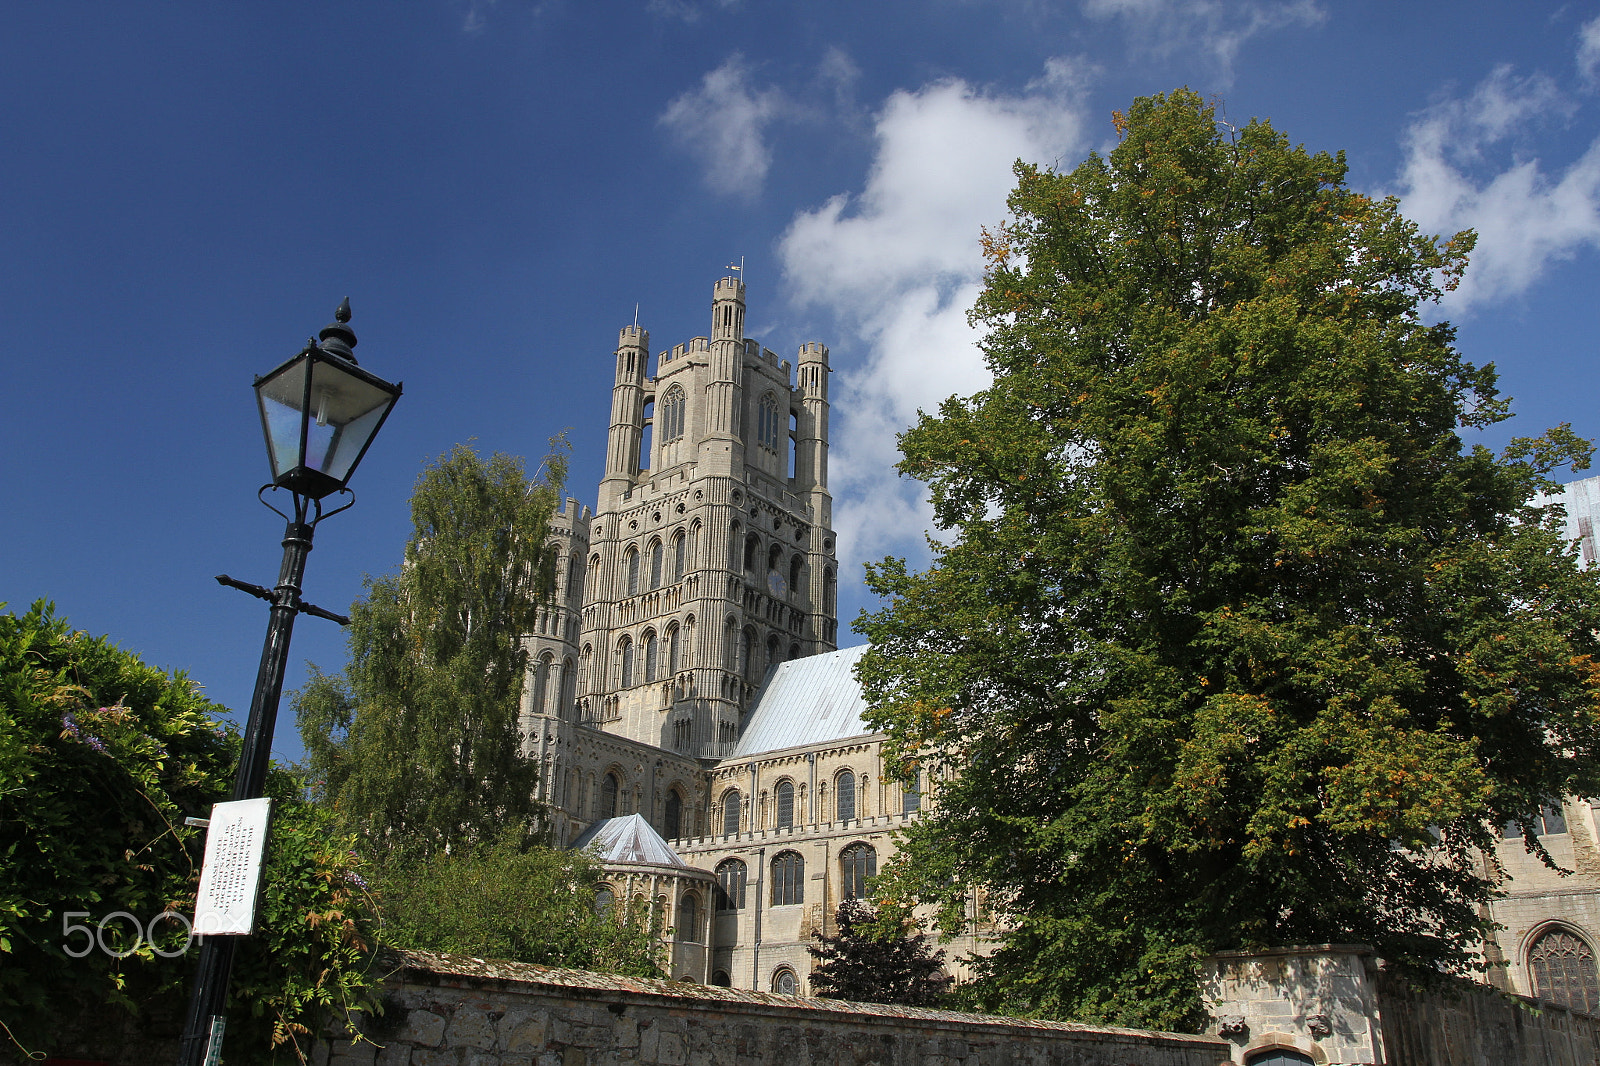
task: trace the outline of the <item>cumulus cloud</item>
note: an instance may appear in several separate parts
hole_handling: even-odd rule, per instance
[[[743,57],[736,53],[720,66],[706,74],[698,87],[673,99],[659,120],[685,150],[698,157],[706,184],[717,192],[751,198],[760,191],[771,164],[771,150],[766,140],[767,126],[787,109],[783,93],[773,88],[753,89]]]
[[[981,229],[1003,221],[1015,159],[1051,164],[1082,152],[1085,140],[1081,97],[1087,68],[1079,62],[1057,59],[1019,95],[997,94],[954,79],[891,95],[874,122],[875,155],[863,187],[796,215],[778,245],[789,298],[800,308],[825,315],[836,340],[832,484],[845,573],[860,572],[853,563],[888,552],[917,552],[930,518],[921,486],[901,483],[891,468],[898,458],[895,435],[915,420],[918,409],[931,409],[950,394],[971,394],[991,381],[965,316],[982,286]]]
[[[1519,78],[1509,66],[1498,67],[1465,97],[1442,99],[1417,116],[1407,131],[1399,188],[1403,212],[1427,232],[1447,235],[1471,227],[1480,234],[1472,264],[1459,289],[1444,298],[1445,311],[1459,314],[1477,303],[1523,292],[1553,262],[1569,257],[1584,248],[1600,246],[1600,139],[1594,140],[1584,154],[1557,173],[1547,175],[1537,158],[1522,158],[1517,151],[1540,124],[1570,119],[1574,106],[1551,79],[1539,73]]]
[[[1325,19],[1325,14],[1314,0],[1083,0],[1082,9],[1091,18],[1120,20],[1129,38],[1130,50],[1160,58],[1196,52],[1209,61],[1222,87],[1232,82],[1234,63],[1244,43],[1258,34],[1298,25],[1313,25]]]

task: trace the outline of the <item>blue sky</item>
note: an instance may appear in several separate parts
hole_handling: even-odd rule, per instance
[[[1179,0],[779,2],[775,0],[415,0],[405,3],[59,3],[12,6],[0,42],[0,328],[7,402],[0,417],[0,598],[16,611],[45,596],[79,627],[108,635],[157,665],[188,670],[218,702],[246,710],[266,619],[264,605],[212,582],[215,573],[271,584],[282,524],[253,498],[267,471],[250,381],[294,353],[350,295],[362,365],[407,391],[355,478],[356,508],[323,524],[307,568],[306,599],[339,610],[360,594],[362,576],[395,566],[408,530],[406,497],[421,466],[462,440],[539,460],[552,433],[571,431],[572,494],[590,503],[601,469],[615,332],[638,312],[657,350],[708,331],[711,284],[743,255],[749,268],[747,332],[787,357],[805,340],[829,344],[834,368],[833,486],[842,555],[841,618],[867,605],[858,563],[890,552],[922,558],[923,502],[892,474],[895,432],[948,394],[981,388],[986,379],[964,316],[980,281],[979,228],[1001,221],[1016,157],[1067,167],[1112,142],[1111,112],[1136,96],[1187,85],[1219,99],[1230,122],[1264,116],[1308,149],[1347,150],[1353,187],[1394,196],[1431,233],[1476,226],[1482,235],[1469,279],[1436,314],[1456,322],[1468,358],[1496,364],[1520,415],[1486,442],[1564,421],[1597,438],[1596,288],[1600,226],[1600,4]],[[343,663],[343,639],[333,623],[302,617],[295,634],[291,688],[308,658],[331,670]],[[275,749],[296,755],[293,722],[283,715]]]

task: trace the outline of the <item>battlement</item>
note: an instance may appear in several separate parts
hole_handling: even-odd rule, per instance
[[[689,352],[709,352],[709,338],[704,336],[699,336],[691,339],[688,345]]]
[[[618,348],[636,347],[649,348],[649,333],[644,328],[636,325],[623,326],[619,332]]]
[[[566,497],[560,507],[552,517],[551,532],[573,532],[584,533],[593,517],[592,510],[574,497]]]
[[[739,278],[728,276],[718,280],[714,288],[714,299],[736,299],[743,302],[745,294],[745,285]]]
[[[798,361],[802,364],[819,362],[825,365],[828,363],[829,351],[826,346],[818,342],[809,342],[800,346],[797,357]]]

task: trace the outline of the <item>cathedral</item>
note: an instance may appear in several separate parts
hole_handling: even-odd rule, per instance
[[[569,497],[550,525],[558,558],[556,594],[527,640],[531,661],[521,709],[527,750],[541,764],[541,789],[558,841],[600,854],[612,897],[647,899],[666,938],[671,977],[765,991],[808,993],[810,934],[831,931],[834,913],[894,851],[894,832],[936,799],[931,781],[897,782],[883,772],[883,735],[870,731],[853,669],[864,648],[837,649],[837,558],[827,478],[829,352],[820,342],[801,345],[792,364],[744,335],[745,285],[727,276],[714,285],[710,335],[651,355],[648,332],[624,326],[618,339],[605,468],[594,510]],[[1543,813],[1534,831],[1567,873],[1554,872],[1526,852],[1516,830],[1485,861],[1509,875],[1491,915],[1503,928],[1483,949],[1491,984],[1593,1011],[1600,1009],[1600,831],[1594,802],[1573,798]],[[1569,485],[1569,523],[1591,563],[1600,479]],[[976,922],[974,934],[945,945],[953,974],[993,930]]]

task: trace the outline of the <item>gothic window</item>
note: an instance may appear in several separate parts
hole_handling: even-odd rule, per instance
[[[724,640],[724,668],[730,672],[737,673],[739,669],[739,639],[737,623],[735,619],[731,617],[726,621]]]
[[[728,859],[718,864],[715,871],[718,883],[716,895],[717,911],[737,911],[745,907],[745,895],[747,876],[747,869],[743,861],[736,859]]]
[[[799,904],[804,902],[803,882],[804,878],[804,860],[797,852],[787,851],[781,853],[772,860],[771,867],[772,884],[770,901],[773,906]]]
[[[722,812],[723,832],[725,836],[737,835],[740,829],[741,801],[740,793],[735,789],[730,789],[722,796]]]
[[[684,433],[685,392],[679,385],[673,385],[666,393],[661,404],[659,415],[662,430],[661,439],[664,444],[681,439]]]
[[[790,661],[800,658],[800,646],[796,643],[791,643],[789,650],[787,660]]]
[[[649,568],[650,588],[655,589],[661,587],[663,571],[663,545],[659,539],[652,541],[649,550]]]
[[[731,567],[739,557],[742,541],[742,528],[739,522],[735,521],[730,528],[728,547],[728,562]]]
[[[542,714],[545,708],[546,694],[548,679],[552,657],[547,653],[538,660],[533,668],[532,691],[529,703],[530,711],[535,714]]]
[[[673,539],[673,582],[681,581],[684,577],[687,569],[687,536],[680,530]]]
[[[592,670],[593,666],[593,647],[589,644],[585,644],[582,650],[580,662],[580,683],[582,693],[586,695],[590,693],[593,680]]]
[[[766,649],[766,661],[765,665],[769,667],[781,662],[781,646],[778,637],[775,635],[769,638]]]
[[[779,426],[780,422],[777,401],[773,394],[767,393],[761,397],[758,406],[758,442],[764,447],[774,452],[778,451]]]
[[[695,895],[686,893],[680,900],[678,907],[676,937],[681,941],[698,942],[700,938],[698,926],[698,901]]]
[[[614,904],[614,891],[608,886],[602,885],[597,890],[595,896],[595,910],[597,914],[604,915],[608,913]]]
[[[625,562],[625,596],[633,596],[639,592],[640,567],[640,560],[638,550],[630,547],[626,553]]]
[[[739,653],[739,664],[741,676],[751,681],[755,680],[757,676],[754,660],[755,639],[753,630],[747,626],[740,634]]]
[[[680,752],[687,752],[692,744],[692,719],[685,718],[674,721],[674,749]]]
[[[1596,961],[1593,951],[1587,943],[1569,930],[1557,927],[1542,934],[1529,949],[1528,964],[1532,973],[1535,995],[1580,1011],[1594,1013],[1600,1006],[1600,982],[1597,978]]]
[[[768,552],[768,571],[779,572],[780,570],[783,552],[783,546],[775,543]]]
[[[576,699],[576,679],[573,659],[569,656],[563,659],[561,670],[560,702],[556,710],[557,717],[567,717],[575,705]]]
[[[788,995],[798,995],[798,982],[794,971],[785,965],[779,968],[772,977],[771,988],[772,992]]]
[[[680,669],[681,664],[680,643],[680,630],[676,623],[672,623],[665,631],[665,640],[667,648],[668,676],[676,676]]]
[[[760,543],[758,535],[752,532],[746,538],[744,551],[743,568],[748,573],[755,573]]]
[[[657,676],[657,638],[653,630],[646,630],[641,639],[641,644],[643,663],[643,682],[648,683],[655,681]]]
[[[794,824],[794,810],[795,790],[794,785],[791,781],[785,780],[778,784],[776,792],[777,800],[777,828],[784,829],[792,828]]]
[[[823,614],[830,617],[835,614],[836,606],[836,583],[834,570],[830,567],[825,569],[824,578],[823,601]]]
[[[601,818],[612,818],[617,816],[618,810],[619,781],[614,773],[608,772],[602,781],[599,814]]]
[[[697,565],[697,561],[700,535],[701,525],[697,520],[690,526],[687,551],[687,565],[691,568]]]
[[[579,558],[575,554],[569,558],[566,593],[569,600],[575,604],[581,604],[581,596],[579,592],[579,586],[581,575]]]
[[[921,776],[920,771],[913,771],[907,782],[902,785],[902,813],[909,813],[917,811],[921,805]]]
[[[844,898],[866,898],[866,880],[876,875],[877,871],[876,851],[873,847],[865,843],[855,843],[841,851],[840,858]]]
[[[726,970],[719,969],[713,972],[711,979],[711,985],[721,987],[731,987],[731,977]]]
[[[836,789],[836,818],[841,821],[855,820],[857,807],[856,778],[852,771],[847,769],[838,774]]]
[[[789,584],[791,592],[798,590],[801,586],[802,571],[804,560],[803,555],[796,554],[792,557],[790,565]]]
[[[624,636],[619,643],[618,652],[619,665],[618,672],[618,687],[624,689],[632,687],[634,683],[634,648],[631,638]]]

